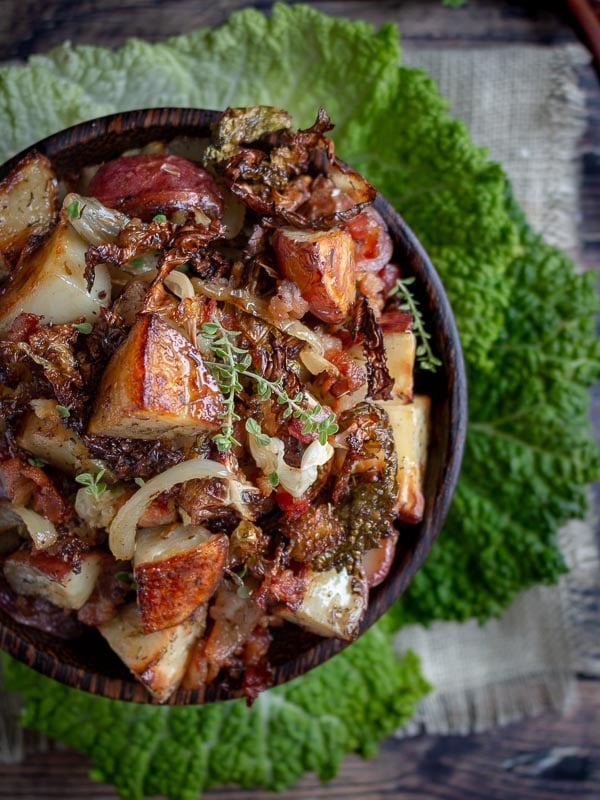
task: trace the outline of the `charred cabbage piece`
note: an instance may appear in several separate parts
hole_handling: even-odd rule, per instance
[[[19,550],[8,557],[4,563],[4,572],[6,579],[15,592],[22,595],[42,598],[64,609],[80,609],[91,595],[97,580],[105,564],[105,554],[98,552],[83,553],[72,566],[61,559],[45,552],[37,552],[26,550]]]
[[[360,572],[363,555],[366,551],[379,546],[382,539],[392,533],[395,516],[394,506],[397,493],[397,459],[392,429],[386,412],[380,405],[365,401],[340,416],[340,431],[335,440],[341,451],[345,451],[344,458],[333,492],[336,514],[346,533],[344,541],[336,547],[316,556],[312,563],[317,570],[346,567],[350,572]]]
[[[397,473],[398,492],[397,496],[396,511],[401,519],[410,523],[417,523],[422,519],[424,508],[424,499],[423,490],[430,430],[430,419],[431,401],[429,397],[422,395],[416,395],[413,402],[407,404],[400,400],[380,401],[379,405],[385,409],[392,427],[398,466]]]
[[[57,212],[58,186],[56,177],[48,159],[40,153],[30,153],[16,165],[6,178],[0,182],[0,252],[11,261],[16,259],[25,246],[35,237],[42,235],[48,231],[55,219]]]
[[[42,324],[65,323],[83,319],[91,323],[99,316],[100,308],[108,306],[111,298],[111,282],[107,267],[102,264],[97,266],[91,290],[88,291],[85,275],[87,243],[79,236],[62,215],[53,231],[40,247],[26,255],[20,262],[0,294],[0,334],[6,333],[17,316],[25,312],[41,317]]]
[[[204,365],[201,355],[181,333],[170,326],[157,314],[147,314],[141,316],[132,328],[127,338],[110,361],[101,379],[96,404],[88,426],[89,434],[138,439],[152,439],[164,436],[191,436],[218,429],[223,408],[222,395],[213,378]]]
[[[98,628],[116,654],[121,658],[133,674],[159,702],[165,702],[168,698],[179,686],[186,670],[192,646],[204,632],[206,620],[206,607],[199,608],[194,615],[177,625],[150,633],[144,632],[140,611],[134,602],[121,608],[114,618]]]
[[[143,629],[148,633],[178,624],[190,616],[198,606],[208,602],[214,593],[222,578],[228,552],[228,537],[224,534],[213,534],[204,527],[181,525],[171,530],[163,528],[145,530],[138,533],[134,561],[134,575],[137,586],[137,600],[140,610]]]
[[[209,162],[217,162],[225,160],[239,153],[243,144],[250,144],[270,133],[292,128],[292,119],[286,111],[270,106],[249,106],[237,108],[227,108],[216,123],[212,124],[212,143],[205,153],[205,159]]]
[[[314,315],[325,322],[340,324],[345,318],[354,299],[356,286],[355,279],[354,242],[350,234],[339,228],[323,231],[300,230],[292,228],[280,228],[274,232],[272,241],[278,265],[283,275],[298,286],[303,297]]]
[[[310,571],[306,589],[300,605],[294,610],[287,607],[277,608],[276,613],[284,619],[321,636],[352,640],[358,635],[360,624],[368,606],[368,586],[363,578],[351,574],[343,567],[340,571],[334,568],[323,572]]]

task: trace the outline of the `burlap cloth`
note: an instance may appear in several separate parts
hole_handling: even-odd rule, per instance
[[[501,619],[481,627],[473,621],[462,625],[441,622],[428,629],[413,625],[397,634],[398,650],[412,648],[420,655],[425,676],[436,688],[422,703],[414,721],[398,734],[405,735],[424,730],[437,733],[460,733],[483,729],[551,709],[561,709],[573,696],[576,671],[600,675],[600,642],[594,641],[589,624],[600,603],[599,562],[592,521],[569,524],[560,534],[560,542],[571,570],[558,587],[540,587],[524,593]],[[468,124],[475,142],[487,147],[491,156],[503,164],[511,178],[517,195],[534,227],[577,260],[578,180],[577,144],[585,123],[584,97],[577,84],[576,69],[589,60],[585,50],[576,46],[553,48],[515,47],[480,50],[439,50],[415,49],[404,46],[404,63],[422,68],[438,80],[454,114]],[[17,726],[18,698],[0,693],[0,764],[20,760],[25,748],[39,750],[48,746],[43,737],[24,732]]]
[[[568,524],[560,533],[559,541],[570,570],[557,587],[538,587],[522,594],[500,619],[482,626],[473,621],[464,624],[438,623],[428,629],[413,625],[397,634],[397,649],[412,648],[420,655],[425,676],[436,689],[421,703],[416,719],[399,734],[404,735],[424,730],[433,733],[468,733],[554,709],[559,711],[575,700],[575,673],[600,676],[600,644],[598,640],[600,600],[600,565],[592,513],[587,521]],[[442,92],[448,99],[453,114],[467,123],[475,142],[487,148],[491,157],[503,164],[532,225],[552,244],[562,248],[578,262],[579,176],[578,144],[585,126],[585,101],[577,80],[577,69],[589,61],[588,53],[577,45],[548,48],[513,46],[489,50],[433,50],[404,48],[404,62],[424,69],[438,81]]]

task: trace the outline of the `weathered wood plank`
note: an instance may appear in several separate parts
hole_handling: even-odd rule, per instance
[[[29,54],[42,52],[69,39],[74,43],[92,43],[118,47],[130,36],[138,36],[150,41],[157,41],[184,31],[223,23],[232,11],[251,4],[267,12],[273,3],[269,0],[252,3],[242,0],[221,0],[211,3],[199,3],[194,0],[175,0],[167,3],[160,0],[131,0],[99,2],[92,0],[25,0],[19,3],[4,1],[0,23],[0,60],[27,58]],[[481,42],[506,43],[525,42],[546,44],[577,40],[569,24],[570,16],[563,1],[553,0],[542,4],[533,0],[501,2],[494,0],[477,0],[460,9],[444,7],[440,0],[379,0],[375,3],[357,0],[316,0],[309,4],[327,13],[367,19],[377,25],[390,20],[397,22],[405,39],[461,45]]]

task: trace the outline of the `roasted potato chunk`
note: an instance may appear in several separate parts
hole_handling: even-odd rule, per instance
[[[32,402],[33,410],[25,415],[15,442],[33,456],[69,474],[73,474],[89,470],[93,463],[88,449],[74,431],[66,426],[56,410],[57,402],[47,399],[40,399]]]
[[[0,252],[11,261],[15,260],[23,249],[34,237],[43,235],[50,228],[57,214],[58,184],[49,160],[40,153],[30,153],[17,164],[15,168],[0,183]]]
[[[394,397],[408,401],[412,400],[413,394],[413,380],[416,346],[414,334],[410,331],[404,332],[384,332],[383,336],[387,357],[387,364],[388,370],[394,381],[392,392]]]
[[[141,315],[131,330],[126,340],[114,355],[104,373],[99,387],[96,405],[89,423],[89,432],[93,434],[138,439],[152,439],[164,436],[192,436],[218,428],[223,407],[222,395],[213,378],[204,365],[200,354],[182,334],[170,326],[157,314]]]
[[[392,428],[398,460],[398,469],[397,474],[398,490],[396,510],[400,518],[406,522],[417,523],[422,519],[424,508],[423,490],[430,428],[430,411],[431,401],[429,397],[422,395],[416,395],[413,402],[408,404],[401,400],[378,401],[379,405],[387,412]]]
[[[65,218],[61,217],[53,231],[40,247],[29,253],[23,258],[0,293],[0,334],[7,331],[17,316],[27,312],[41,317],[42,324],[59,324],[83,319],[91,323],[98,317],[100,308],[110,303],[111,283],[107,267],[101,264],[96,267],[94,283],[89,293],[85,273],[85,256],[87,244],[74,230]]]
[[[368,602],[368,589],[366,581],[349,574],[345,568],[339,571],[334,568],[323,572],[314,571],[310,574],[306,590],[299,607],[294,610],[285,606],[281,607],[274,612],[284,619],[321,636],[352,640],[358,635],[359,626],[366,611]]]
[[[178,624],[191,615],[198,606],[209,601],[221,580],[228,555],[228,537],[224,534],[212,534],[204,527],[180,525],[174,528],[155,528],[138,532],[134,562],[134,575],[137,585],[137,594],[143,629],[148,633]]]
[[[355,279],[354,242],[350,234],[343,230],[334,228],[326,231],[312,231],[282,228],[274,232],[272,241],[278,265],[283,275],[289,280],[297,284],[304,299],[315,316],[327,323],[339,323],[343,321],[354,298],[356,285]]]
[[[206,607],[199,608],[193,616],[175,626],[151,633],[144,633],[140,612],[136,604],[132,603],[125,606],[108,622],[98,627],[110,646],[125,663],[133,674],[158,701],[163,702],[178,688],[186,671],[192,648],[194,644],[204,632],[206,621]]]
[[[49,601],[62,608],[71,609],[80,609],[89,598],[103,567],[105,554],[98,552],[91,552],[83,554],[74,567],[60,559],[44,552],[36,552],[25,550],[19,550],[8,557],[4,563],[4,572],[6,579],[15,592],[27,596],[39,597]]]

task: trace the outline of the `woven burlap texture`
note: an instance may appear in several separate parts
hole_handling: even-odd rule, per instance
[[[599,564],[593,520],[568,524],[558,537],[570,571],[558,587],[538,587],[522,594],[500,619],[481,626],[473,620],[464,624],[436,623],[428,629],[414,625],[400,631],[395,642],[399,651],[411,648],[421,656],[424,674],[436,689],[422,702],[415,720],[398,734],[405,735],[423,731],[434,733],[463,733],[482,730],[550,710],[562,709],[574,700],[576,671],[600,675],[600,644],[591,636],[589,622],[600,604]],[[404,63],[423,69],[437,80],[454,116],[466,122],[474,142],[487,148],[490,157],[503,165],[532,225],[552,244],[561,248],[578,261],[579,173],[578,145],[585,126],[584,96],[578,85],[577,70],[590,60],[585,50],[577,45],[555,47],[511,46],[484,50],[404,48]]]

